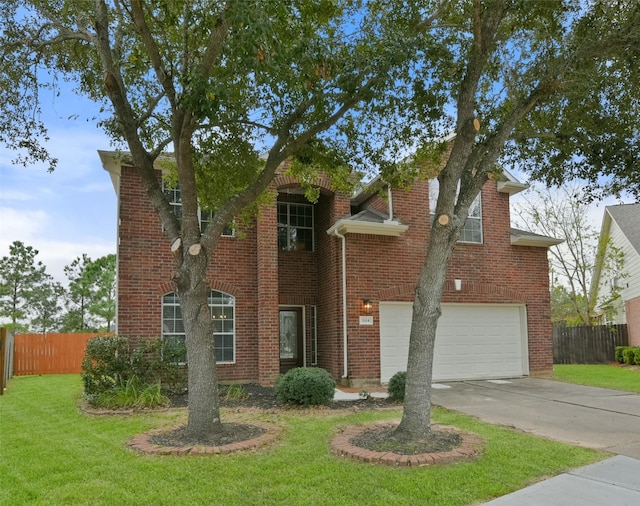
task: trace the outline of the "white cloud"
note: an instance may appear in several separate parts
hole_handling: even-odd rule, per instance
[[[28,245],[36,238],[40,235],[42,231],[48,228],[49,216],[44,210],[23,210],[7,207],[0,207],[0,250],[8,252],[9,245],[15,241],[21,241]]]

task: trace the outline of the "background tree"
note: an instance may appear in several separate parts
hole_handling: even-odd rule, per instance
[[[67,311],[63,318],[63,330],[67,332],[109,331],[115,318],[116,278],[116,256],[112,254],[93,260],[84,253],[81,257],[76,258],[70,265],[64,267],[64,271],[69,281],[66,302]]]
[[[594,309],[598,303],[596,291],[591,291],[591,286],[600,238],[599,233],[589,222],[589,207],[582,189],[575,185],[552,189],[535,189],[514,208],[518,226],[526,230],[543,235],[564,239],[562,244],[551,247],[549,251],[549,259],[553,296],[555,287],[564,287],[565,291],[556,290],[555,295],[566,295],[571,306],[571,311],[567,312],[565,304],[559,299],[552,298],[552,312],[558,313],[564,312],[566,316],[565,320],[568,325],[592,325],[594,321]],[[607,257],[603,259],[603,271],[609,278],[614,272],[618,278],[623,274],[624,258],[620,250],[608,243]],[[556,303],[561,303],[561,307],[554,307]]]
[[[47,278],[45,266],[39,261],[35,261],[39,251],[18,241],[14,241],[9,248],[9,255],[0,258],[0,316],[8,318],[11,322],[5,327],[14,332],[28,330],[30,316],[34,303],[39,295],[38,288]]]
[[[618,103],[635,101],[637,96],[637,78],[621,86],[620,76],[636,78],[640,19],[640,8],[636,2],[601,2],[559,1],[462,0],[448,3],[425,2],[422,15],[425,25],[416,25],[432,33],[425,54],[435,47],[440,58],[418,62],[412,88],[413,94],[405,107],[408,114],[405,128],[415,127],[418,140],[421,123],[433,124],[433,119],[422,113],[430,95],[424,91],[434,88],[448,98],[446,112],[451,111],[450,118],[438,119],[444,137],[451,125],[456,136],[448,143],[423,144],[419,147],[411,176],[437,177],[440,188],[425,261],[418,281],[414,300],[403,416],[394,438],[412,439],[430,435],[431,387],[434,343],[448,263],[472,203],[485,183],[499,171],[499,164],[518,163],[521,168],[532,167],[531,161],[546,158],[552,162],[558,156],[569,163],[578,148],[574,143],[557,144],[554,151],[544,142],[547,136],[554,137],[559,121],[575,127],[582,124],[581,110],[591,111],[591,117],[597,117],[605,102],[623,88],[631,94],[617,99]],[[601,137],[612,136],[632,152],[637,143],[637,124],[624,124],[631,119],[626,113],[617,119],[612,115]],[[634,176],[622,163],[618,174],[625,181],[632,181]],[[535,170],[538,177],[556,169],[554,162]],[[593,139],[588,136],[579,143],[585,151]],[[559,170],[552,173],[560,180],[565,180],[564,173]],[[420,160],[436,161],[425,165],[421,172]],[[571,140],[571,129],[565,133]],[[637,109],[637,101],[630,109]]]
[[[91,296],[91,281],[87,275],[86,272],[91,260],[85,253],[82,257],[78,257],[72,261],[72,263],[64,267],[65,276],[67,277],[68,283],[65,306],[67,310],[63,318],[62,330],[65,332],[83,332],[89,330],[94,330],[88,317],[88,307]]]
[[[34,332],[47,333],[58,330],[60,321],[64,295],[64,287],[58,282],[53,281],[52,276],[45,274],[44,279],[35,287],[30,307],[32,317],[30,326]]]
[[[90,313],[98,323],[97,330],[102,331],[110,331],[115,318],[116,310],[116,258],[115,254],[111,254],[99,258],[92,262],[88,267],[86,274],[90,281],[92,287],[89,308]]]
[[[126,161],[139,169],[147,195],[161,219],[176,262],[173,277],[185,324],[188,368],[189,412],[186,435],[200,441],[221,430],[214,349],[210,344],[213,329],[207,308],[206,270],[225,225],[263,193],[283,161],[304,154],[306,181],[313,182],[313,169],[322,168],[344,180],[349,170],[336,149],[336,139],[350,144],[357,133],[350,110],[376,98],[379,109],[390,96],[383,93],[399,74],[409,72],[402,64],[414,46],[404,30],[408,20],[399,18],[400,25],[390,26],[380,4],[346,0],[245,0],[193,2],[176,0],[80,1],[12,1],[4,2],[0,18],[4,30],[0,36],[0,86],[9,93],[0,105],[3,141],[13,147],[26,146],[23,155],[35,160],[48,158],[39,137],[43,126],[32,119],[37,118],[38,92],[45,86],[55,87],[56,80],[42,80],[48,74],[76,83],[78,91],[102,104],[106,115],[102,124],[116,141],[127,146]],[[162,191],[154,165],[161,153],[170,147],[175,155],[175,178],[182,196],[182,220],[178,221]],[[216,213],[204,231],[199,229],[198,204]]]

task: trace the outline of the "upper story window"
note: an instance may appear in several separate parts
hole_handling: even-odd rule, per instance
[[[482,213],[481,194],[479,193],[469,208],[468,215],[460,235],[459,241],[464,242],[481,244],[483,242],[482,227]],[[430,213],[433,220],[437,201],[439,191],[439,182],[436,178],[429,181],[429,195]]]
[[[216,359],[217,363],[233,363],[235,359],[235,298],[227,293],[212,290],[209,295],[208,302],[214,326],[213,335]],[[162,337],[166,344],[177,350],[184,349],[186,334],[180,305],[178,297],[175,293],[170,293],[163,296],[162,303]],[[176,355],[176,362],[186,363],[186,355],[184,350],[181,355]]]
[[[313,210],[313,206],[309,204],[299,204],[295,203],[279,202],[277,206],[278,232],[278,249],[291,251],[296,250],[313,251],[314,247]]]
[[[182,202],[180,189],[176,187],[170,187],[167,182],[163,180],[162,185],[162,189],[176,217],[180,222],[182,219]],[[201,232],[212,219],[215,213],[209,210],[203,210],[198,208],[200,226]],[[227,225],[222,232],[222,236],[233,236],[233,228]]]

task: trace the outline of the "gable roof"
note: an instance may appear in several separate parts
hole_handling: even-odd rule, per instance
[[[606,248],[608,241],[602,240],[609,237],[612,221],[615,221],[621,231],[627,238],[634,249],[640,256],[640,225],[640,203],[633,204],[624,204],[613,206],[606,206],[600,232],[600,237],[594,270],[591,283],[590,292],[591,296],[597,295]]]
[[[640,254],[640,203],[636,203],[634,204],[625,204],[613,206],[608,206],[604,209],[616,223],[622,232],[627,238],[636,251]]]

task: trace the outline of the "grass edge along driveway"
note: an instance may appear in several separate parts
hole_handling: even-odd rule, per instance
[[[603,364],[595,365],[563,365],[555,364],[554,369],[553,380],[583,385],[637,393],[640,393],[640,366],[612,365]]]
[[[342,412],[286,411],[276,414],[245,414],[223,411],[224,418],[243,417],[249,424],[251,419],[275,421],[285,427],[281,440],[269,449],[238,454],[204,457],[151,456],[135,453],[125,445],[130,438],[149,429],[177,423],[185,418],[185,409],[160,413],[123,416],[89,416],[80,412],[81,381],[78,375],[15,377],[0,400],[0,505],[109,504],[164,505],[183,504],[266,505],[289,504],[357,505],[396,504],[464,505],[482,502],[513,491],[545,478],[604,458],[606,454],[535,437],[440,409],[434,411],[434,421],[476,433],[485,440],[485,447],[479,459],[445,466],[418,468],[393,468],[352,462],[329,455],[329,441],[339,426],[400,417],[401,411],[367,412]]]

